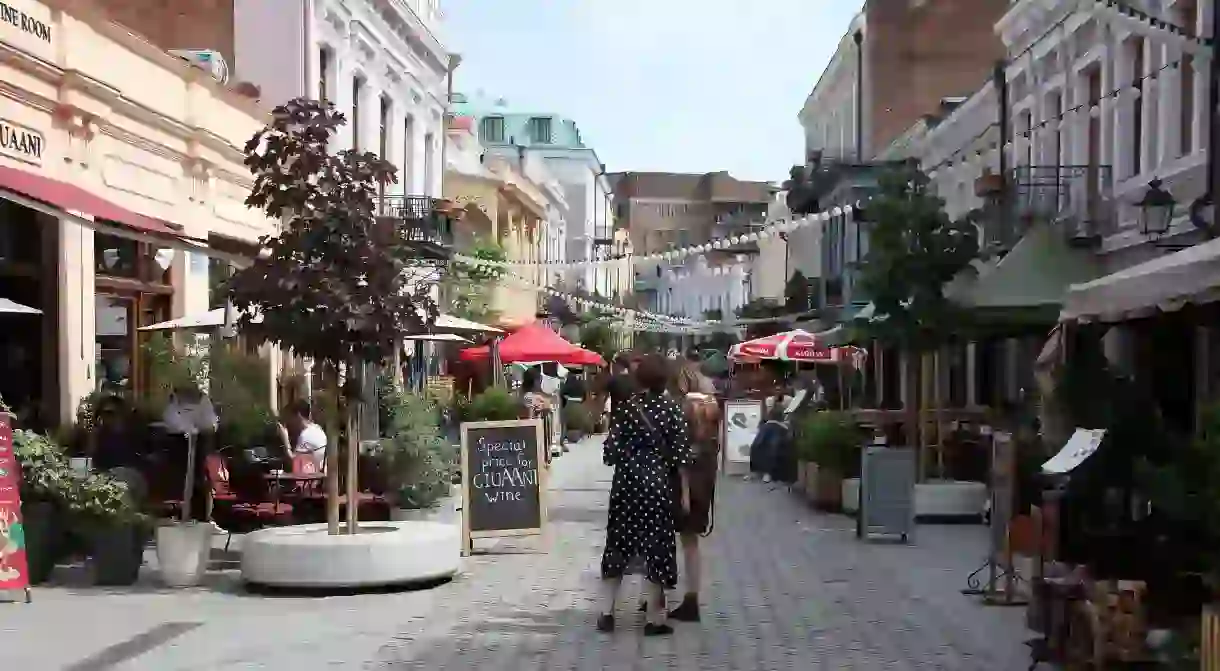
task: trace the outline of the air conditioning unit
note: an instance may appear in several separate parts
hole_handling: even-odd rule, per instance
[[[226,62],[221,54],[214,50],[192,49],[183,49],[179,50],[170,50],[169,53],[179,57],[208,72],[222,84],[226,84],[229,76],[229,70]]]

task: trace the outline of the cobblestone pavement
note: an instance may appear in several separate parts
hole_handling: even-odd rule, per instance
[[[826,669],[1015,670],[1027,667],[1021,610],[986,608],[958,592],[983,554],[985,531],[978,526],[920,526],[911,546],[859,543],[847,518],[815,514],[785,491],[732,479],[720,483],[715,531],[707,543],[707,603],[702,625],[680,624],[672,639],[642,639],[641,616],[625,605],[620,611],[619,631],[609,637],[593,630],[609,471],[601,466],[597,442],[587,442],[556,462],[552,479],[552,516],[547,553],[502,543],[491,553],[469,558],[461,578],[431,590],[323,598],[247,597],[229,573],[199,590],[107,590],[52,588],[39,590],[34,605],[0,604],[0,668],[148,671],[223,669],[475,669],[482,671],[530,669]]]

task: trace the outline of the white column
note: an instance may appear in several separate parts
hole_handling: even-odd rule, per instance
[[[1143,128],[1141,135],[1141,173],[1148,173],[1157,169],[1160,165],[1158,144],[1159,134],[1158,105],[1159,87],[1156,82],[1145,80],[1142,85],[1143,91],[1139,101],[1142,110]],[[1136,78],[1145,76],[1160,67],[1160,49],[1156,48],[1151,39],[1145,38],[1142,43],[1144,70],[1139,72],[1133,72],[1129,83],[1134,84]]]
[[[1102,163],[1112,167],[1114,181],[1120,180],[1120,152],[1118,151],[1116,139],[1119,126],[1118,121],[1117,109],[1112,99],[1097,101],[1100,107],[1101,137],[1099,147]],[[1102,23],[1101,85],[1100,94],[1105,97],[1113,89],[1119,52],[1115,35],[1108,19]]]
[[[1157,125],[1159,166],[1176,159],[1181,154],[1182,132],[1180,122],[1182,118],[1181,109],[1181,97],[1182,73],[1179,66],[1162,70],[1152,84],[1158,109],[1158,121]],[[1167,42],[1160,50],[1163,64],[1179,61],[1182,56],[1182,52]]]
[[[339,128],[333,141],[333,147],[336,151],[353,147],[352,94],[354,71],[346,42],[336,45],[332,55],[334,76],[333,91],[330,96],[336,110],[344,114],[347,119],[347,124]]]
[[[93,389],[96,384],[95,360],[96,356],[94,267],[94,231],[84,226],[64,219],[55,221],[59,228],[58,261],[58,303],[59,416],[65,420],[73,417],[79,404]]]

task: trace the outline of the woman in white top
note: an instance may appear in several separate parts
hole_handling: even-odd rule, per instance
[[[325,456],[327,445],[327,437],[323,429],[311,420],[311,406],[307,400],[298,400],[290,404],[284,411],[285,423],[281,423],[278,427],[286,457],[290,464],[294,456],[305,455],[312,457],[319,472],[325,471]],[[296,437],[295,443],[290,438],[294,433]]]

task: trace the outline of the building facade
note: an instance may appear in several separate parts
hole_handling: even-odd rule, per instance
[[[997,61],[1004,56],[1004,46],[993,27],[1010,7],[1009,0],[868,0],[846,33],[797,116],[804,131],[808,162],[804,168],[818,185],[806,208],[812,212],[858,201],[875,188],[878,159],[923,117],[940,113],[946,100],[968,96],[987,81]],[[831,308],[866,304],[868,299],[855,290],[855,267],[868,251],[867,229],[848,216],[822,225],[817,250],[803,238],[794,242],[789,253],[800,268],[820,256],[821,303]]]
[[[557,258],[547,259],[552,262],[586,262],[610,258],[613,254],[615,219],[611,188],[605,169],[594,149],[585,143],[574,121],[549,113],[526,113],[513,111],[504,100],[491,100],[457,94],[454,107],[455,114],[473,118],[480,143],[491,153],[511,159],[540,159],[550,174],[562,185],[567,209],[562,245]],[[564,287],[611,296],[612,275],[604,265],[586,264],[565,273]]]
[[[542,263],[557,245],[550,228],[563,226],[562,205],[563,191],[559,184],[548,176],[542,164],[515,164],[504,157],[486,153],[473,132],[473,123],[469,117],[456,117],[449,127],[444,197],[463,207],[464,215],[455,226],[455,252],[468,251],[481,243],[491,243],[503,250],[506,261],[518,265],[507,271],[504,279],[490,288],[488,307],[501,325],[519,325],[533,321],[540,307],[539,287],[547,285],[549,269]]]
[[[408,196],[439,197],[443,170],[444,120],[448,105],[448,80],[454,60],[439,39],[442,17],[438,0],[227,0],[215,2],[151,3],[134,0],[99,0],[117,19],[164,49],[206,49],[224,55],[231,82],[250,82],[259,88],[266,109],[298,96],[331,101],[349,120],[336,138],[337,149],[356,148],[376,153],[398,167],[398,184],[386,188],[387,204]]]
[[[760,227],[765,219],[774,188],[769,183],[742,181],[722,171],[703,174],[643,172],[625,172],[612,175],[619,226],[628,232],[635,253],[645,255],[683,248],[750,232]],[[689,258],[685,262],[652,264],[635,268],[635,287],[638,305],[650,311],[699,318],[708,310],[720,310],[727,319],[744,301],[742,284],[749,276],[750,259],[759,252],[759,243],[743,243]],[[736,280],[714,279],[732,275]]]
[[[0,100],[0,199],[0,296],[40,310],[40,315],[4,315],[13,322],[4,335],[6,375],[0,377],[0,392],[31,426],[49,427],[71,420],[81,400],[95,390],[138,395],[150,382],[141,326],[210,309],[216,268],[252,257],[261,236],[275,233],[277,225],[243,204],[252,184],[240,148],[267,120],[255,101],[226,89],[205,72],[131,34],[90,2],[24,0],[6,5],[19,20],[0,22],[0,36],[6,56],[0,66],[7,92]]]

